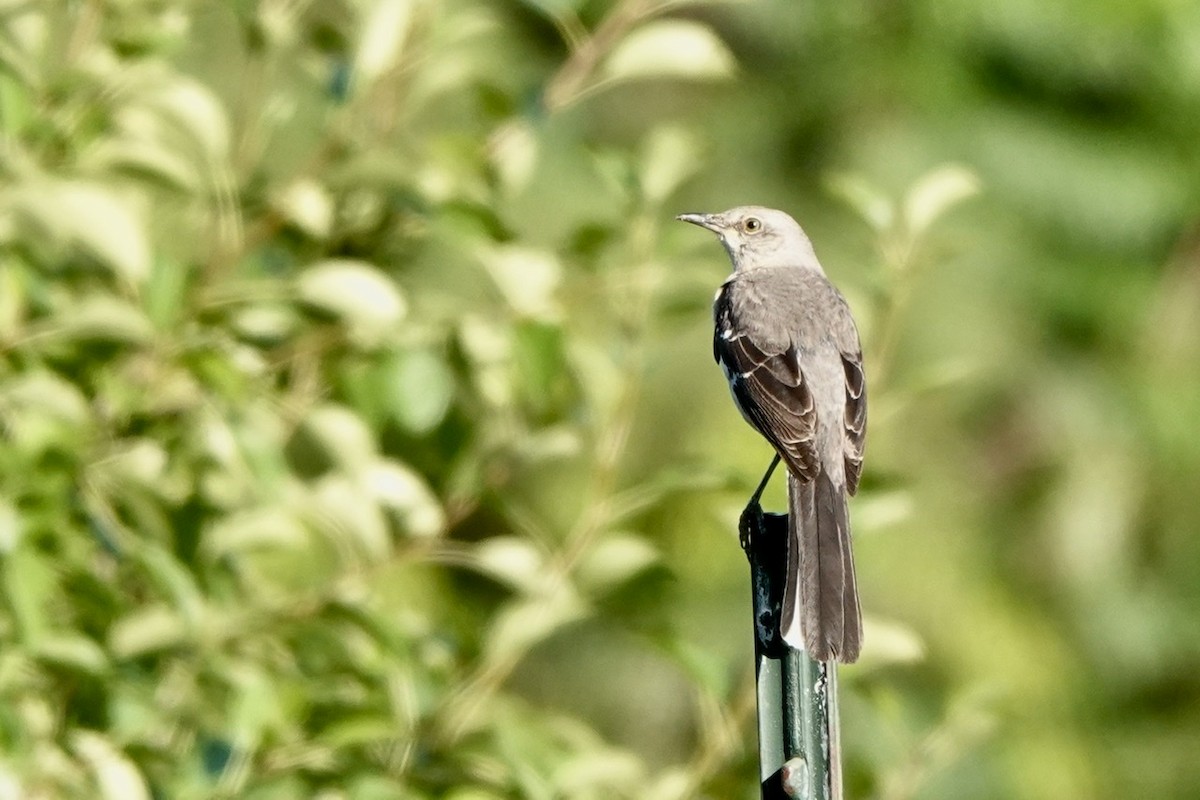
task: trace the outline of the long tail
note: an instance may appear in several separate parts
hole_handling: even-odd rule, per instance
[[[845,487],[837,485],[822,471],[814,480],[805,482],[789,474],[789,525],[788,566],[784,592],[781,626],[784,640],[793,647],[806,649],[812,658],[819,661],[835,660],[847,663],[856,661],[861,651],[862,625],[852,553],[847,501]]]

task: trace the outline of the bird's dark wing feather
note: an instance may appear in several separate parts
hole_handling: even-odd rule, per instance
[[[802,480],[813,480],[820,469],[814,442],[816,426],[815,404],[800,367],[798,354],[792,344],[782,348],[769,346],[756,341],[749,331],[739,324],[726,289],[719,294],[715,308],[714,357],[727,371],[735,399],[746,417],[775,448],[794,474]]]
[[[867,414],[867,400],[861,350],[848,354],[843,352],[842,359],[846,381],[846,402],[844,414],[845,439],[844,444],[844,461],[847,491],[852,495],[856,492],[863,467]]]

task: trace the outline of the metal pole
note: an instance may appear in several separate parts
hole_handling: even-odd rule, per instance
[[[759,739],[761,800],[786,800],[791,797],[806,800],[842,800],[842,783],[837,705],[836,666],[833,662],[815,662],[804,652],[789,647],[780,636],[779,623],[786,564],[787,515],[763,512],[758,500],[777,462],[777,458],[742,514],[739,525],[740,538],[750,563],[754,620]]]

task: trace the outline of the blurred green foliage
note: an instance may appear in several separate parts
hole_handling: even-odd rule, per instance
[[[733,411],[710,353],[709,299],[728,267],[712,240],[670,220],[675,213],[759,202],[792,210],[855,307],[868,346],[872,412],[866,483],[853,508],[868,640],[862,663],[843,670],[843,734],[851,798],[1200,797],[1200,435],[1200,6],[1159,0],[790,3],[675,0],[265,0],[254,2],[3,0],[0,23],[0,798],[756,798],[750,605],[734,521],[769,452]]]

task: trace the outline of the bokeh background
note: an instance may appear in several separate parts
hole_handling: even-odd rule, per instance
[[[56,0],[0,2],[0,799],[756,798],[757,774],[747,576],[735,520],[769,453],[733,409],[710,349],[709,299],[729,267],[715,240],[672,215],[751,202],[783,207],[802,221],[859,319],[868,355],[871,414],[865,483],[852,508],[868,638],[862,662],[841,672],[849,798],[1200,798],[1200,5],[1172,0],[737,2],[681,0]]]

